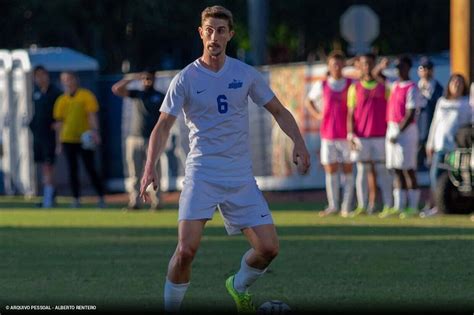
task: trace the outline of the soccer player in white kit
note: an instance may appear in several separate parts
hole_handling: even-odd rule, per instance
[[[252,247],[242,257],[240,271],[228,278],[225,285],[236,304],[239,312],[255,312],[248,289],[264,272],[279,250],[278,238],[268,206],[253,177],[249,146],[248,96],[256,104],[268,110],[282,129],[294,142],[293,159],[303,173],[310,167],[309,154],[294,118],[275,96],[258,72],[252,67],[225,55],[226,46],[234,34],[232,13],[219,5],[204,9],[201,16],[201,25],[198,29],[203,43],[203,55],[176,75],[172,81],[161,108],[161,115],[150,137],[150,145],[141,186],[141,195],[146,198],[145,190],[150,184],[157,185],[154,165],[157,158],[164,150],[170,129],[179,113],[183,110],[186,123],[190,130],[190,151],[186,163],[184,187],[179,201],[178,245],[170,261],[164,291],[164,312],[175,312],[179,310],[190,281],[191,264],[199,246],[202,233],[206,222],[211,219],[217,206],[223,216],[226,229],[229,234],[243,233]]]

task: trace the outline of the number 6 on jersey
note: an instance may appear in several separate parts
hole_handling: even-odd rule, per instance
[[[226,102],[227,98],[225,95],[219,95],[217,98],[218,112],[222,114],[226,113],[228,110],[228,103]]]

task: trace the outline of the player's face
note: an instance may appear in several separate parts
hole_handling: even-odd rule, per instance
[[[430,79],[432,77],[433,71],[434,70],[421,66],[418,69],[418,74],[420,78],[426,79]]]
[[[154,82],[154,78],[152,74],[148,73],[145,73],[141,75],[142,82],[145,89],[149,89],[149,88],[153,87]]]
[[[398,76],[402,79],[407,79],[409,76],[410,67],[408,64],[401,62],[396,67],[396,68],[398,72]]]
[[[60,79],[61,79],[61,83],[63,86],[66,93],[71,93],[75,91],[78,87],[78,83],[76,77],[73,75],[66,73],[62,73]]]
[[[37,86],[42,87],[40,88],[47,87],[49,84],[49,76],[47,72],[42,70],[37,70],[34,76],[34,80]]]
[[[331,58],[328,62],[328,70],[331,76],[332,77],[338,79],[342,77],[342,70],[344,65],[343,60],[335,58]]]
[[[359,64],[362,76],[366,76],[371,74],[372,70],[374,69],[375,63],[373,59],[372,58],[368,58],[364,56],[360,58],[360,64]]]
[[[227,43],[228,43],[234,34],[234,31],[229,30],[228,20],[213,18],[212,17],[204,20],[203,25],[199,29],[199,33],[201,38],[203,42],[204,50],[211,56],[216,57],[224,53],[225,53]]]

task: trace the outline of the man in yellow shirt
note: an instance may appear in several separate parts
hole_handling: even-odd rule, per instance
[[[104,191],[101,179],[96,170],[94,164],[94,150],[89,147],[87,149],[81,141],[81,137],[88,133],[92,136],[93,144],[97,145],[100,144],[100,137],[98,131],[98,121],[97,117],[98,105],[97,99],[92,92],[79,86],[79,82],[77,76],[72,72],[62,72],[60,78],[65,92],[55,102],[53,115],[56,122],[56,130],[59,137],[57,153],[64,151],[68,163],[71,189],[74,198],[72,206],[76,208],[80,206],[80,187],[78,170],[79,155],[81,157],[87,172],[96,191],[99,197],[99,201],[98,206],[101,208],[105,207],[104,196]]]

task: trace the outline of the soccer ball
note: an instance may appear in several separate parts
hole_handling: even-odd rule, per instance
[[[96,148],[96,144],[93,138],[92,131],[89,130],[81,134],[81,145],[84,150],[93,150]]]
[[[257,313],[257,314],[262,315],[277,315],[290,314],[291,310],[289,306],[281,301],[276,300],[272,300],[264,303],[258,308]]]

